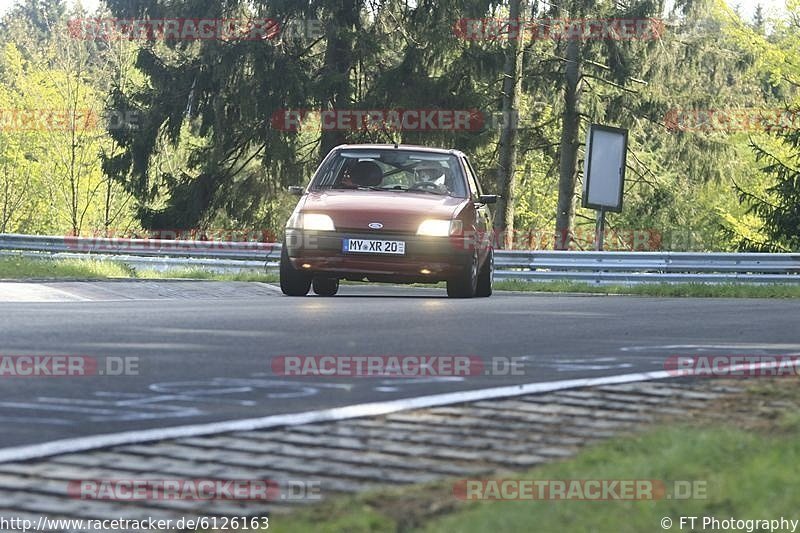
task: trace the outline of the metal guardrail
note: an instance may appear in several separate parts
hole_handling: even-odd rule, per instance
[[[583,281],[593,283],[618,283],[625,284],[649,282],[654,283],[688,282],[707,283],[800,283],[800,254],[784,253],[780,254],[760,253],[637,252],[551,251],[500,251],[495,255],[496,279],[559,280]]]
[[[198,268],[221,272],[277,270],[282,245],[275,243],[217,241],[142,239],[108,238],[60,236],[38,236],[15,234],[0,234],[0,255],[14,255],[35,258],[60,259],[84,259],[88,256],[100,260],[114,260],[136,268],[162,271],[179,268]]]
[[[496,250],[495,255],[495,279],[517,279],[533,281],[571,280],[592,283],[660,283],[683,282],[714,283],[800,283],[800,254],[663,252],[514,251]],[[82,258],[113,259],[137,268],[164,270],[175,268],[201,268],[218,271],[258,270],[277,271],[281,245],[277,243],[177,240],[38,236],[0,233],[0,253],[40,258]]]

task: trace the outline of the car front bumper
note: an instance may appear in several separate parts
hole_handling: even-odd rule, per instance
[[[310,231],[295,229],[287,229],[285,243],[292,266],[297,269],[344,279],[396,282],[419,282],[428,283],[446,280],[468,268],[474,255],[472,241],[464,237],[433,237],[387,232],[373,233],[338,231]],[[405,254],[399,255],[343,252],[343,239],[355,239],[405,241]]]

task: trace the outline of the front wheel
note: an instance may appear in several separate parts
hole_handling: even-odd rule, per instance
[[[493,288],[493,276],[494,266],[493,249],[490,249],[486,259],[478,275],[476,294],[479,297],[487,297],[491,296]]]
[[[338,292],[339,284],[339,280],[335,278],[314,277],[312,284],[313,292],[320,296],[333,296]]]
[[[478,262],[477,253],[475,253],[466,267],[463,272],[452,278],[447,281],[447,291],[448,297],[455,298],[471,298],[476,295],[478,276]]]
[[[311,284],[311,277],[305,273],[297,270],[292,266],[288,256],[288,252],[285,242],[281,249],[280,268],[280,285],[282,293],[289,296],[305,296],[309,291]]]

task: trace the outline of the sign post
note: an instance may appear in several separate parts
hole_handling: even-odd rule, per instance
[[[595,249],[602,252],[605,227],[605,212],[621,212],[626,164],[627,142],[628,130],[596,124],[592,124],[587,132],[586,146],[584,162],[584,171],[582,207],[597,209],[597,216],[595,242]]]
[[[599,251],[603,250],[605,227],[605,208],[601,208],[597,211],[596,224],[596,232],[594,242],[595,250]]]

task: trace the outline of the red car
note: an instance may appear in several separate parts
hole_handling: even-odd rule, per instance
[[[433,283],[445,280],[449,297],[491,296],[493,272],[492,221],[487,205],[497,201],[497,195],[483,195],[475,172],[465,155],[459,151],[400,145],[341,145],[332,150],[320,165],[307,188],[293,187],[289,190],[302,196],[286,225],[280,265],[280,285],[284,294],[294,296],[306,295],[311,287],[317,295],[331,296],[337,293],[340,280],[404,283]]]

